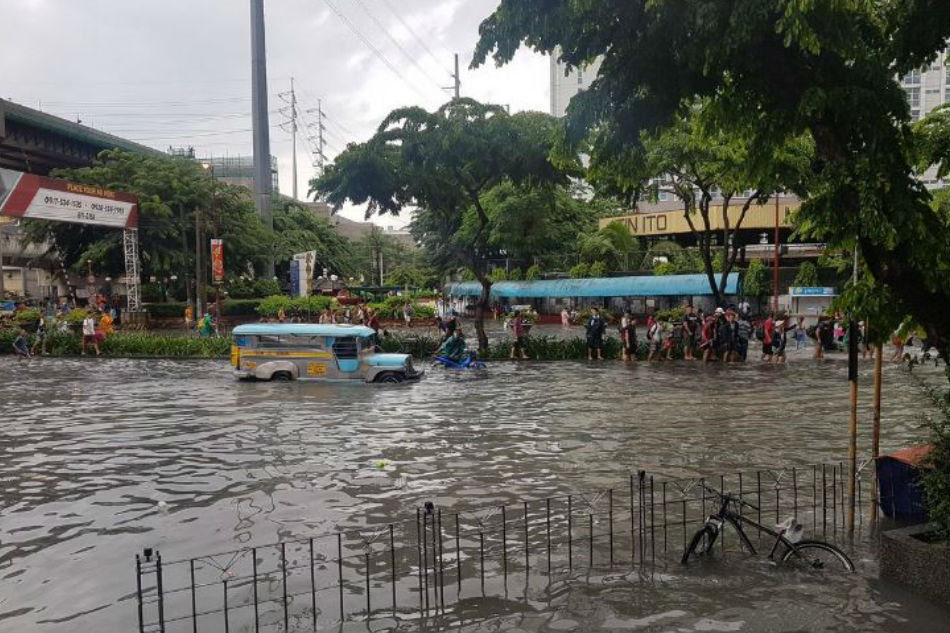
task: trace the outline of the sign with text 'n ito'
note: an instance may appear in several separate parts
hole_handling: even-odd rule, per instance
[[[113,191],[92,185],[81,184],[0,168],[0,215],[7,217],[49,220],[130,229],[137,228],[138,217],[137,196]]]
[[[599,219],[599,229],[613,222],[620,222],[632,235],[645,236],[652,236],[691,233],[692,231],[682,209],[678,210],[650,213],[636,213],[631,215],[605,218]],[[775,203],[751,204],[743,218],[741,229],[772,229],[775,225]],[[783,228],[791,227],[791,216],[801,206],[799,201],[779,203],[779,225]],[[722,205],[711,205],[709,209],[710,231],[722,231],[726,226]],[[734,202],[727,208],[727,216],[730,227],[734,227],[741,214],[742,204]],[[703,231],[705,227],[699,213],[692,213],[691,218],[698,231]]]

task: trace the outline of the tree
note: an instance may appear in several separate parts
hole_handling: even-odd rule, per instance
[[[762,260],[758,259],[754,259],[750,261],[745,273],[742,286],[743,294],[747,297],[754,297],[760,305],[762,298],[769,294],[770,288],[768,283],[767,272]]]
[[[542,272],[540,265],[534,264],[528,268],[525,274],[525,280],[540,280]]]
[[[577,249],[581,259],[589,263],[600,261],[614,269],[629,269],[631,261],[638,259],[639,242],[620,221],[613,221],[594,232],[579,235],[577,242]]]
[[[245,273],[249,267],[260,268],[270,247],[270,238],[256,215],[249,191],[217,181],[213,184],[207,173],[196,162],[180,157],[135,154],[118,150],[108,150],[101,153],[91,167],[56,170],[53,176],[135,194],[139,197],[139,249],[143,277],[180,274],[190,292],[189,277],[193,277],[196,219],[202,230],[202,249],[208,248],[204,238],[214,236],[216,227],[227,248],[225,263],[228,271]],[[124,273],[124,256],[121,231],[101,227],[32,220],[25,223],[26,238],[33,243],[48,243],[75,270],[84,270],[86,261],[91,259],[97,272],[117,276]]]
[[[591,204],[573,196],[567,186],[560,184],[548,184],[541,186],[534,183],[516,185],[509,181],[503,181],[485,193],[483,204],[492,226],[488,242],[490,248],[505,252],[509,258],[523,264],[539,261],[554,263],[564,258],[567,249],[580,233],[596,228],[596,216]]]
[[[295,254],[307,251],[316,251],[316,258],[314,264],[314,276],[320,276],[324,268],[331,274],[346,277],[354,272],[355,267],[349,242],[336,231],[326,219],[317,216],[310,211],[290,200],[281,199],[273,208],[274,234],[274,256],[279,274],[287,274],[290,262]]]
[[[401,263],[407,263],[418,267],[417,254],[411,253],[412,249],[399,241],[394,237],[385,233],[382,228],[372,224],[370,231],[352,243],[351,259],[354,270],[352,274],[363,277],[366,283],[384,285],[384,282],[402,285],[391,278],[393,269]]]
[[[803,193],[802,182],[812,154],[811,144],[804,138],[794,139],[781,146],[766,146],[762,151],[750,138],[714,129],[707,120],[708,116],[700,103],[686,109],[686,114],[677,116],[669,127],[643,136],[642,182],[635,185],[638,189],[650,191],[655,198],[660,189],[669,189],[683,204],[684,217],[697,241],[702,270],[706,275],[717,305],[723,305],[728,275],[733,268],[741,246],[739,232],[748,211],[753,204],[764,204],[778,191],[790,190]],[[603,174],[614,159],[608,155],[601,159]],[[733,200],[750,191],[743,202],[734,205]],[[717,248],[713,243],[713,237],[720,234],[722,244]],[[722,230],[712,228],[713,220],[721,221]],[[715,201],[719,207],[717,218],[712,217]],[[613,183],[621,182],[620,176],[613,176]],[[722,273],[717,281],[714,273]]]
[[[802,286],[806,287],[817,286],[819,282],[817,268],[813,262],[805,261],[800,264],[795,278],[793,284],[795,286]]]
[[[480,350],[487,350],[488,341],[483,322],[489,308],[489,295],[492,281],[488,274],[488,256],[494,222],[484,203],[486,193],[505,181],[517,186],[567,185],[569,175],[579,172],[578,160],[566,160],[555,166],[550,157],[555,141],[555,119],[545,114],[528,112],[508,115],[504,108],[464,98],[455,99],[431,113],[415,106],[391,111],[368,142],[349,145],[319,179],[312,181],[311,190],[322,194],[337,209],[348,199],[357,204],[367,203],[367,216],[377,213],[397,214],[408,206],[416,209],[410,230],[441,270],[469,269],[483,288],[476,305],[475,326]]]
[[[946,224],[930,205],[931,196],[920,180],[919,144],[922,138],[910,125],[908,101],[895,78],[932,61],[950,37],[946,0],[921,0],[906,3],[794,2],[779,0],[691,0],[680,2],[652,2],[648,0],[605,0],[591,4],[564,0],[502,0],[497,10],[482,23],[473,62],[477,66],[491,53],[498,64],[508,62],[522,43],[547,54],[559,50],[560,60],[578,67],[602,55],[599,75],[589,89],[576,96],[569,105],[566,128],[572,142],[589,136],[592,149],[591,170],[600,168],[599,156],[633,165],[637,160],[641,131],[667,127],[678,113],[698,97],[707,100],[711,120],[719,130],[753,139],[758,148],[778,147],[803,134],[810,135],[816,151],[806,183],[809,196],[798,213],[801,233],[842,249],[857,243],[869,270],[921,324],[946,361],[950,359],[950,251]]]

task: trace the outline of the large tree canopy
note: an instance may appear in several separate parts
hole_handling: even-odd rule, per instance
[[[804,133],[810,134],[817,150],[807,185],[810,197],[800,212],[804,233],[840,247],[857,241],[871,274],[886,285],[923,326],[946,360],[950,358],[950,243],[946,238],[947,226],[929,204],[930,196],[914,172],[920,136],[911,129],[908,103],[895,77],[932,61],[950,37],[947,1],[867,2],[760,0],[691,0],[673,3],[644,0],[504,0],[482,24],[473,64],[478,66],[491,54],[497,63],[507,63],[522,44],[542,52],[558,54],[567,63],[578,67],[602,56],[599,74],[589,89],[575,97],[568,108],[568,135],[575,140],[591,136],[593,168],[599,156],[634,163],[642,131],[663,127],[698,97],[708,99],[710,115],[722,131],[746,131],[756,146],[777,146]]]
[[[338,208],[347,200],[367,205],[367,213],[399,213],[405,208],[414,208],[413,233],[443,269],[466,267],[482,283],[483,291],[477,306],[475,325],[480,349],[488,348],[483,326],[491,283],[487,268],[495,219],[485,204],[485,194],[501,184],[542,187],[567,183],[567,175],[578,168],[576,161],[553,164],[550,157],[555,140],[556,121],[548,115],[532,112],[509,115],[504,108],[467,99],[455,99],[431,113],[417,107],[397,109],[388,115],[368,142],[350,145],[311,187]]]

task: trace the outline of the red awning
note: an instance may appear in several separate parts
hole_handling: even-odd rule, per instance
[[[900,449],[887,455],[882,455],[877,458],[878,460],[888,458],[893,459],[914,467],[927,467],[925,461],[932,449],[932,445],[924,444]]]

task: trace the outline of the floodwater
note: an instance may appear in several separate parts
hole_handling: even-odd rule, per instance
[[[493,363],[482,377],[430,369],[421,382],[399,386],[241,383],[232,380],[227,363],[211,361],[36,359],[20,365],[10,357],[0,359],[0,421],[0,631],[127,631],[135,628],[133,555],[147,545],[175,558],[406,518],[425,500],[476,506],[613,485],[638,469],[676,477],[844,460],[847,444],[848,396],[845,365],[835,360],[816,364],[802,355],[786,365],[701,366],[697,363]],[[723,577],[717,568],[655,576],[586,577],[552,588],[547,598],[514,615],[492,618],[498,603],[466,604],[467,619],[444,623],[458,630],[854,630],[885,631],[945,629],[950,613],[876,580],[873,562],[863,562],[857,574],[814,585],[775,577],[774,568],[753,565]],[[927,403],[916,380],[899,366],[885,367],[883,451],[924,439]],[[860,453],[869,452],[870,362],[862,364]],[[942,369],[917,368],[937,385]],[[383,458],[389,466],[381,473],[373,463]]]

